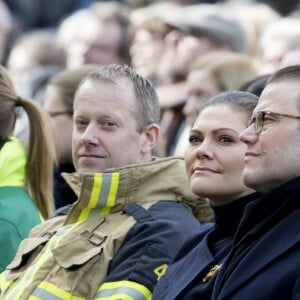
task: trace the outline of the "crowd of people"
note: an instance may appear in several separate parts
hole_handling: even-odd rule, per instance
[[[51,8],[45,1],[1,1],[0,9],[0,299],[113,299],[117,300],[234,299],[300,299],[300,202],[300,25],[300,6],[286,1],[138,1],[85,1],[54,1]]]

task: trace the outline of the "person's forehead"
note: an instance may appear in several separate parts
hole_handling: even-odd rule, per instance
[[[111,85],[116,87],[117,88],[125,87],[128,89],[133,89],[133,84],[131,80],[124,75],[123,77],[122,75],[118,76],[106,77],[106,75],[101,76],[101,73],[98,77],[96,76],[93,78],[86,78],[81,85],[78,90],[79,90],[83,87],[87,87],[86,86],[90,87],[92,86],[96,88],[97,86],[101,86],[102,88],[106,86],[111,88]]]
[[[286,80],[278,81],[268,84],[261,94],[255,111],[264,110],[268,110],[278,112],[295,114],[296,111],[299,112],[300,102],[300,81],[295,79],[291,80]]]
[[[124,101],[132,106],[134,106],[136,99],[135,93],[134,91],[132,82],[126,78],[121,77],[113,81],[107,80],[101,78],[95,79],[88,79],[79,87],[74,99],[75,107],[77,101],[81,100],[97,98],[105,99],[103,98],[124,100]]]
[[[122,30],[121,26],[117,22],[113,20],[103,21],[94,20],[92,19],[84,26],[78,31],[77,36],[79,39],[83,39],[83,40],[96,42],[97,41],[102,44],[108,44],[115,43],[120,41],[122,37]],[[100,42],[99,39],[101,36],[102,40]]]
[[[246,116],[247,114],[233,105],[227,104],[222,104],[212,105],[203,109],[199,114],[192,128],[199,126],[209,126],[214,125],[212,126],[226,127],[234,129],[241,129],[241,130],[245,128]]]

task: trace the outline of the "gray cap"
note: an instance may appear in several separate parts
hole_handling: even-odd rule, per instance
[[[205,34],[215,39],[219,42],[227,45],[235,52],[246,53],[248,49],[247,34],[241,22],[230,13],[227,8],[221,5],[200,4],[198,5],[191,5],[183,7],[167,12],[163,16],[163,20],[168,24],[177,28],[188,31],[190,30]]]

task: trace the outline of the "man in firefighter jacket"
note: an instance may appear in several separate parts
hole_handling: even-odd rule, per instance
[[[74,124],[72,142],[73,159],[77,172],[73,174],[64,174],[65,178],[78,196],[78,200],[73,205],[66,215],[58,215],[33,228],[28,239],[23,240],[14,259],[1,275],[0,280],[1,299],[151,299],[153,287],[165,272],[170,261],[186,236],[201,224],[194,216],[191,208],[205,207],[206,201],[195,196],[189,191],[185,177],[183,159],[174,157],[166,158],[153,158],[152,153],[159,136],[159,105],[156,94],[151,84],[128,66],[108,65],[90,73],[79,86],[74,101]]]

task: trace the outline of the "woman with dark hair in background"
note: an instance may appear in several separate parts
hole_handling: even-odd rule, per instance
[[[90,71],[96,69],[97,65],[83,65],[85,66],[70,70],[64,70],[52,77],[47,86],[45,94],[44,106],[51,118],[55,140],[55,144],[57,163],[54,173],[54,195],[55,207],[56,209],[71,204],[77,200],[77,197],[69,186],[61,176],[61,172],[71,173],[75,171],[72,159],[72,152],[71,145],[73,121],[73,102],[75,93],[80,82]]]

